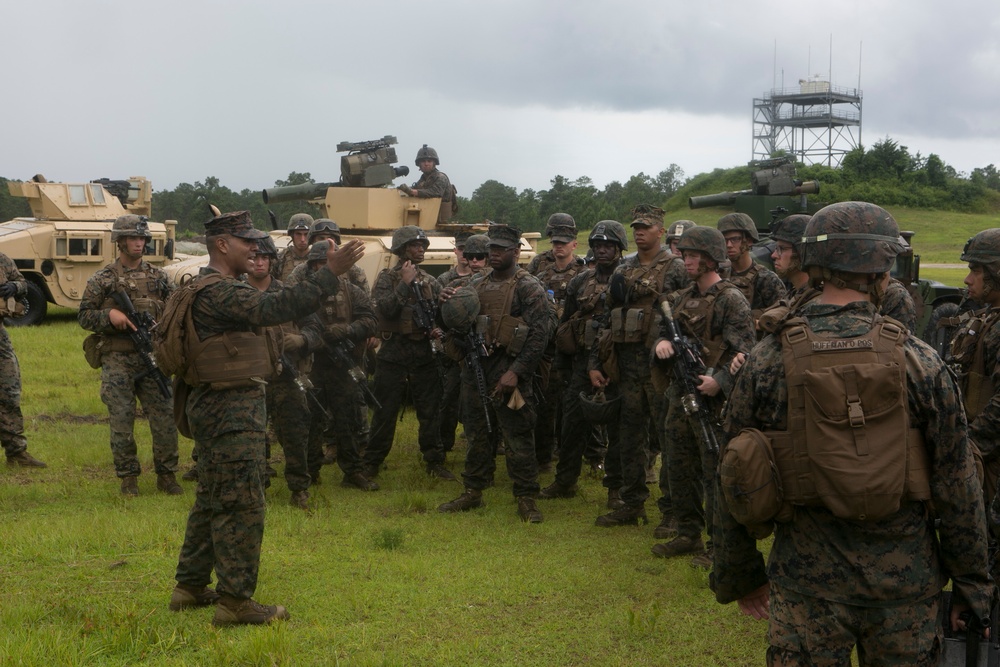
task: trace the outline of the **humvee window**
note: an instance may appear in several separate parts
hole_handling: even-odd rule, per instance
[[[89,204],[86,195],[85,185],[68,185],[70,204],[76,206],[84,206]]]
[[[56,256],[96,257],[101,257],[102,253],[101,248],[101,239],[97,238],[56,238]]]
[[[99,205],[105,204],[104,191],[101,184],[90,184],[92,197],[94,204]]]

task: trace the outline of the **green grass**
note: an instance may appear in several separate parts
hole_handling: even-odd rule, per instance
[[[598,479],[582,479],[580,498],[541,502],[545,523],[527,526],[519,521],[501,458],[496,487],[486,492],[486,508],[457,516],[437,513],[437,505],[458,495],[461,485],[426,477],[419,462],[412,411],[406,413],[378,493],[367,494],[342,488],[336,468],[323,469],[324,484],[314,488],[311,514],[289,507],[289,492],[280,476],[271,487],[257,600],[287,605],[292,621],[270,628],[213,629],[210,609],[173,613],[166,608],[194,487],[178,498],[157,493],[150,473],[140,476],[140,497],[128,501],[120,496],[110,457],[105,409],[99,398],[99,372],[86,367],[80,346],[84,336],[71,313],[56,310],[44,326],[9,330],[21,362],[29,450],[50,465],[39,471],[0,470],[0,665],[545,665],[761,665],[767,627],[740,615],[734,605],[718,606],[707,587],[707,573],[691,568],[686,559],[662,560],[651,557],[652,526],[607,530],[592,525],[607,499]],[[140,421],[135,429],[144,470],[152,468],[148,425]],[[191,441],[181,439],[181,465],[190,462]],[[460,471],[463,445],[450,458],[451,469]]]

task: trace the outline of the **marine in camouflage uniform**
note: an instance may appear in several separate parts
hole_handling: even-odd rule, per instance
[[[252,378],[267,374],[259,362],[245,361],[239,375],[234,370],[225,374],[229,381],[214,385],[201,382],[191,387],[186,404],[186,415],[199,452],[197,493],[187,524],[176,573],[178,585],[171,600],[172,610],[213,603],[206,592],[214,568],[220,597],[213,622],[218,625],[267,623],[289,617],[283,606],[262,606],[251,599],[256,587],[265,513],[263,480],[266,419],[264,386]],[[360,242],[351,242],[328,257],[327,270],[316,271],[295,287],[276,292],[262,292],[237,279],[265,234],[253,228],[248,211],[219,215],[205,224],[210,260],[196,281],[214,280],[197,292],[190,310],[199,344],[218,346],[224,335],[238,335],[306,316],[315,311],[322,296],[335,294],[341,287],[338,277],[364,253]],[[247,342],[230,366],[254,348]],[[196,356],[191,368],[197,371],[199,362]],[[207,348],[202,355],[210,361]]]
[[[399,257],[396,265],[381,272],[376,280],[372,295],[383,341],[377,355],[373,392],[381,407],[376,407],[372,414],[369,441],[363,458],[365,475],[370,479],[377,476],[392,447],[398,414],[408,387],[418,420],[418,443],[428,474],[453,481],[456,477],[444,466],[445,456],[440,437],[438,415],[442,391],[441,369],[438,363],[440,331],[433,322],[434,312],[429,313],[431,330],[421,326],[416,315],[418,309],[416,291],[426,304],[436,304],[441,290],[440,284],[419,267],[429,242],[423,230],[414,226],[406,226],[394,231],[391,251]]]
[[[938,617],[938,596],[950,577],[957,604],[949,621],[957,628],[959,613],[969,605],[978,617],[988,616],[993,587],[987,576],[985,514],[965,422],[951,375],[931,348],[913,337],[904,338],[906,408],[911,427],[922,432],[928,458],[929,502],[922,502],[903,497],[897,511],[877,520],[838,519],[827,507],[806,504],[793,506],[790,521],[777,521],[767,569],[749,531],[735,520],[721,492],[715,538],[716,552],[710,583],[719,603],[738,601],[742,612],[762,620],[770,617],[767,659],[773,665],[849,665],[856,644],[859,665],[938,665],[942,631]],[[814,334],[827,340],[865,336],[876,326],[877,311],[862,289],[870,291],[902,247],[895,221],[884,210],[869,204],[846,202],[821,209],[808,224],[805,262],[811,274],[824,280],[823,296],[797,311]],[[738,376],[728,404],[724,426],[731,436],[748,427],[774,431],[786,431],[789,406],[781,339],[768,336],[755,348]],[[823,241],[818,236],[830,232],[847,235]]]
[[[0,439],[9,465],[19,465],[23,467],[47,467],[46,464],[36,459],[27,452],[27,443],[24,433],[24,421],[20,406],[21,386],[19,365],[8,334],[3,323],[3,317],[11,314],[12,306],[16,308],[15,300],[23,298],[27,295],[27,282],[14,263],[7,255],[0,253]]]
[[[93,275],[88,282],[79,308],[78,319],[80,326],[100,336],[101,398],[109,410],[110,445],[117,477],[121,479],[121,494],[128,496],[138,495],[137,477],[142,473],[134,433],[137,398],[147,418],[152,436],[153,461],[159,490],[175,495],[183,492],[175,478],[178,462],[178,435],[174,419],[172,398],[163,396],[154,378],[148,375],[142,358],[128,334],[129,320],[113,299],[114,293],[124,290],[137,311],[147,313],[155,320],[159,320],[165,301],[173,289],[165,272],[142,259],[146,244],[152,240],[146,220],[137,215],[129,214],[118,218],[113,225],[112,239],[119,247],[119,258]]]
[[[603,343],[592,348],[589,364],[590,381],[594,387],[606,387],[610,380],[604,369],[605,355],[612,347],[617,360],[610,372],[616,372],[621,395],[619,431],[620,452],[616,459],[610,452],[605,460],[605,485],[609,488],[609,505],[618,505],[610,494],[618,487],[622,505],[597,519],[597,525],[607,527],[634,524],[647,521],[644,506],[649,494],[646,484],[648,450],[663,451],[664,398],[662,388],[654,387],[649,360],[653,343],[659,334],[659,301],[690,284],[690,279],[680,258],[670,253],[660,242],[663,234],[663,211],[656,207],[641,204],[632,210],[633,220],[631,225],[638,252],[635,256],[625,258],[612,275],[606,308],[598,334]],[[658,504],[662,516],[661,525],[665,530],[672,519],[671,494],[665,473],[661,467],[661,495]],[[651,417],[654,425],[653,433],[660,435],[661,442],[650,447],[646,421]]]
[[[580,399],[581,392],[589,393],[593,390],[588,370],[591,351],[596,344],[600,317],[604,314],[610,278],[621,261],[622,254],[628,247],[627,232],[618,221],[604,220],[597,223],[590,232],[588,242],[595,259],[595,266],[582,272],[571,280],[566,291],[565,305],[556,339],[559,356],[566,359],[568,383],[563,396],[563,417],[560,441],[560,454],[554,482],[539,493],[542,498],[572,497],[576,492],[576,485],[581,473],[583,460],[594,430],[585,416]],[[616,459],[620,456],[619,423],[607,425],[610,455]],[[613,497],[619,495],[619,487],[609,489]]]
[[[454,189],[447,175],[437,169],[440,163],[437,152],[425,144],[418,151],[415,163],[422,173],[420,179],[411,186],[403,185],[397,188],[410,196],[421,198],[441,198],[438,220],[438,224],[447,223],[457,210],[454,199]]]
[[[584,259],[573,254],[577,244],[577,230],[575,220],[568,213],[554,213],[549,217],[545,232],[552,244],[552,249],[536,255],[525,269],[541,281],[555,305],[557,319],[561,317],[565,306],[567,289],[570,281],[586,269]],[[561,416],[562,399],[566,386],[566,380],[556,361],[556,352],[554,342],[549,342],[543,362],[543,368],[547,367],[547,375],[539,402],[535,436],[536,456],[541,470],[547,472],[551,470],[553,457],[562,422]]]
[[[684,232],[678,245],[684,256],[684,264],[694,283],[673,298],[674,320],[681,334],[698,342],[707,371],[693,380],[703,409],[710,413],[716,441],[724,441],[716,426],[720,404],[732,389],[733,379],[729,369],[736,354],[749,352],[755,342],[754,326],[747,300],[735,286],[720,277],[718,269],[726,260],[726,246],[720,231],[708,227],[694,227]],[[704,547],[701,535],[706,526],[711,537],[715,502],[714,478],[718,464],[718,454],[709,443],[703,442],[697,417],[688,415],[684,409],[684,386],[674,378],[667,388],[668,407],[666,419],[667,469],[677,533],[675,539],[652,547],[654,555],[665,558],[694,553],[693,565],[707,567],[711,564],[712,544]],[[656,358],[672,365],[675,351],[665,325],[654,348]]]
[[[365,342],[377,332],[377,321],[371,300],[365,291],[353,283],[348,283],[345,288],[323,299],[316,314],[320,325],[318,330],[306,332],[307,344],[315,359],[311,377],[316,386],[319,401],[329,409],[333,430],[337,435],[336,460],[344,475],[342,485],[368,491],[378,490],[379,486],[364,474],[361,456],[367,446],[369,431],[367,421],[368,413],[362,388],[351,376],[352,370],[367,383],[360,367]],[[311,476],[318,478],[323,456],[323,434],[327,427],[326,420],[318,411],[314,411],[309,437],[309,466]],[[314,271],[324,264],[329,241],[315,243],[310,250],[308,265],[310,271]]]
[[[289,276],[296,267],[305,263],[308,251],[310,230],[314,222],[311,215],[303,213],[296,213],[289,218],[287,233],[292,238],[292,242],[278,254],[277,260],[272,265],[272,276],[286,283]]]
[[[902,323],[912,335],[916,335],[916,307],[911,295],[904,284],[896,279],[887,276],[880,304],[879,311],[883,316],[890,317]]]
[[[448,288],[457,289],[484,273],[488,248],[488,236],[481,234],[474,235],[456,236],[456,254],[460,254],[459,264],[437,278],[443,289]],[[455,442],[457,425],[460,419],[461,405],[461,372],[460,363],[443,354],[441,362],[444,369],[443,384],[443,394],[439,411],[440,435],[444,452],[452,451]],[[466,272],[460,273],[458,269],[464,261]],[[472,260],[465,257],[467,247]],[[471,249],[467,243],[472,242]]]
[[[743,293],[750,305],[755,323],[763,310],[775,304],[786,296],[786,290],[780,278],[772,271],[754,262],[750,251],[752,244],[760,240],[754,221],[745,213],[731,213],[721,217],[717,224],[718,230],[723,233],[726,243],[727,256],[731,263],[731,269],[726,278]]]
[[[309,230],[308,243],[310,247],[318,242],[331,239],[339,246],[342,242],[342,235],[339,227],[333,220],[322,218],[314,221]],[[356,265],[351,267],[347,275],[348,280],[363,290],[366,294],[370,294],[370,287],[363,269]],[[306,261],[299,261],[291,272],[283,281],[290,286],[296,284],[308,269]],[[305,257],[308,258],[308,251]]]
[[[506,449],[505,461],[522,521],[537,523],[543,520],[534,500],[539,490],[534,440],[537,396],[535,392],[535,373],[554,330],[555,318],[541,282],[516,265],[520,250],[520,231],[515,228],[497,225],[489,228],[491,272],[469,285],[476,289],[481,307],[475,326],[484,337],[486,357],[480,357],[487,387],[491,388],[492,424],[502,431]],[[462,383],[463,416],[469,441],[463,476],[465,490],[459,497],[438,507],[441,512],[467,511],[483,505],[482,492],[492,481],[496,466],[494,448],[489,438],[486,420],[472,369],[466,364],[463,368]],[[450,334],[447,340],[448,350],[457,358],[465,356],[465,336]]]

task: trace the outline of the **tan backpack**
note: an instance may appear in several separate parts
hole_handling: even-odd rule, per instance
[[[224,279],[221,273],[211,273],[200,276],[174,291],[166,301],[163,314],[155,332],[153,343],[157,362],[164,375],[184,377],[191,360],[187,358],[190,347],[187,337],[189,331],[193,331],[191,310],[195,298],[200,290]]]

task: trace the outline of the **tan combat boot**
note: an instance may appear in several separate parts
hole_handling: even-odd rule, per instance
[[[169,605],[170,611],[178,611],[186,609],[213,605],[217,603],[220,597],[212,588],[205,586],[197,587],[178,583],[172,593]]]
[[[156,486],[158,490],[166,493],[170,495],[180,495],[183,493],[183,489],[176,480],[174,473],[166,473],[157,476],[157,482]]]
[[[280,605],[263,605],[251,599],[241,599],[222,594],[216,606],[216,611],[212,621],[214,626],[253,625],[265,625],[277,620],[288,620],[290,616],[285,608]]]
[[[133,476],[129,476],[121,478],[121,484],[120,491],[122,495],[129,497],[136,497],[139,495],[139,491],[137,481],[137,477]]]

